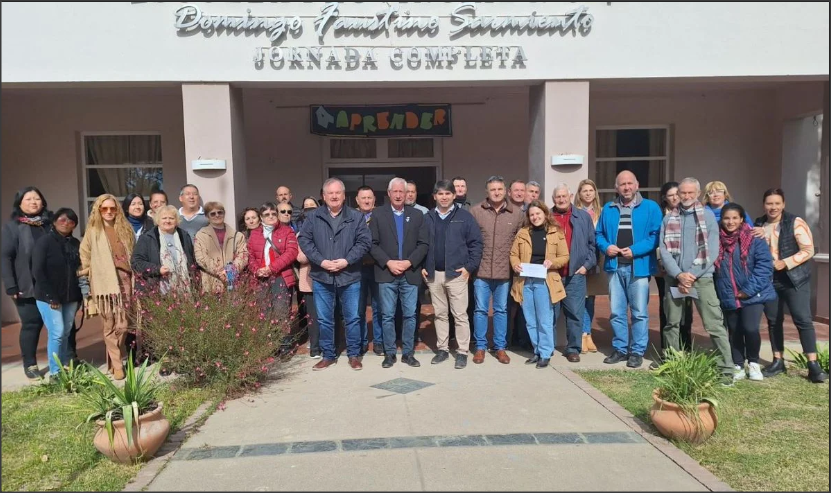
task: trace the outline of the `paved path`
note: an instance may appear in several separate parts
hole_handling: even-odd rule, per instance
[[[368,354],[363,371],[352,371],[343,357],[337,365],[319,373],[310,371],[315,360],[297,356],[289,363],[285,376],[256,395],[227,403],[225,411],[217,411],[185,444],[147,489],[152,490],[389,490],[626,490],[701,491],[705,487],[555,369],[538,369],[523,364],[523,356],[511,352],[512,363],[506,367],[491,357],[482,364],[455,371],[451,359],[440,365],[429,364],[430,354],[420,354],[421,368],[410,368],[398,362],[392,369],[381,369],[380,358]]]

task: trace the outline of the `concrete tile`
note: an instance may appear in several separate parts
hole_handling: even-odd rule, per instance
[[[309,442],[300,442],[292,443],[288,453],[293,454],[324,452],[336,451],[338,447],[334,441],[311,441]]]
[[[242,451],[239,455],[239,457],[266,456],[280,455],[286,453],[289,449],[290,443],[274,443],[272,444],[261,444],[245,445]]]

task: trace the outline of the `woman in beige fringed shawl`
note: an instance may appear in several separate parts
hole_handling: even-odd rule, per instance
[[[86,276],[89,280],[91,301],[94,307],[102,317],[108,369],[117,381],[125,377],[122,363],[125,353],[124,344],[131,316],[131,310],[133,277],[130,261],[134,247],[135,235],[115,197],[109,193],[98,197],[93,205],[87,228],[80,247],[81,265],[79,276]]]

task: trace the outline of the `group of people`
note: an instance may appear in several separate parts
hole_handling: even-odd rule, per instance
[[[36,347],[43,324],[49,335],[50,372],[74,357],[74,315],[80,307],[102,316],[108,366],[115,379],[122,379],[133,289],[188,290],[198,274],[202,293],[219,293],[232,287],[243,271],[261,280],[275,304],[288,311],[294,297],[317,371],[337,363],[335,326],[344,328],[349,367],[359,370],[370,343],[386,369],[397,363],[397,324],[401,331],[402,362],[415,368],[421,291],[426,286],[434,306],[437,352],[430,363],[439,364],[450,358],[450,341],[456,339],[455,369],[465,368],[471,348],[475,365],[483,363],[489,350],[500,363],[510,364],[507,349],[510,325],[529,342],[534,355],[525,362],[545,369],[555,351],[557,317],[565,315],[567,343],[563,353],[569,362],[579,362],[581,353],[597,350],[591,335],[595,296],[609,293],[614,350],[603,362],[640,368],[647,348],[649,281],[654,275],[660,289],[662,349],[689,347],[693,303],[715,346],[726,383],[746,377],[757,381],[783,372],[783,308],[786,304],[799,331],[812,382],[828,379],[816,362],[816,340],[810,307],[810,265],[814,245],[806,222],[784,210],[784,192],[775,188],[764,193],[765,215],[753,221],[731,198],[723,182],[710,182],[701,201],[700,183],[692,178],[663,185],[660,204],[641,196],[635,174],[624,170],[615,179],[617,198],[601,207],[595,182],[584,179],[573,192],[566,183],[554,186],[551,209],[540,198],[541,184],[492,176],[486,182],[487,199],[471,205],[464,177],[438,181],[431,191],[436,205],[430,210],[416,203],[416,184],[398,177],[389,181],[387,206],[375,207],[375,193],[369,186],[358,189],[355,208],[347,206],[344,183],[335,177],[324,181],[320,199],[306,196],[298,208],[288,187],[278,187],[275,201],[242,211],[235,229],[220,202],[201,203],[198,187],[188,184],[179,191],[180,209],[168,204],[166,192],[154,191],[147,202],[139,195],[128,195],[121,203],[109,193],[95,199],[82,241],[73,236],[78,214],[65,207],[51,214],[42,193],[33,186],[19,190],[2,238],[2,274],[7,293],[14,298],[22,323],[20,341],[26,375],[37,379]],[[763,372],[759,365],[759,326],[763,311],[768,320],[774,360]],[[370,341],[366,304],[372,307],[373,332]],[[487,337],[491,304],[493,333],[490,345]]]

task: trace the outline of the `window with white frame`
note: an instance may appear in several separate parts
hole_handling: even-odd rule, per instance
[[[615,180],[617,174],[625,170],[632,171],[639,182],[639,190],[644,197],[660,202],[660,188],[667,179],[669,166],[670,146],[669,126],[649,126],[597,127],[596,132],[594,180],[597,185],[602,204],[614,199],[616,195]]]
[[[151,191],[162,188],[163,174],[161,137],[159,133],[144,132],[128,133],[86,133],[82,133],[82,156],[84,196],[86,201],[86,207],[84,212],[88,215],[92,205],[98,196],[107,193],[114,195],[120,200],[132,193],[139,194],[148,199]]]
[[[328,162],[350,161],[359,160],[363,162],[428,161],[436,161],[440,159],[437,152],[438,145],[435,138],[339,138],[329,137],[329,145],[325,147],[329,153],[323,157]]]

